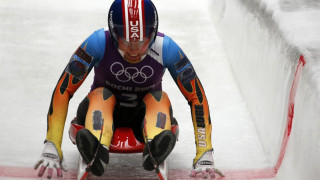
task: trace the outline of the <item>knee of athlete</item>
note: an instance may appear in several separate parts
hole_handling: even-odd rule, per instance
[[[101,96],[104,101],[106,100],[115,98],[113,92],[110,90],[106,88],[102,87],[99,87],[93,90],[88,94],[88,98],[90,99],[92,98],[96,98],[98,97],[99,99]]]
[[[163,91],[153,91],[145,95],[143,99],[145,103],[146,102],[157,100],[155,101],[159,102],[167,102],[171,104],[167,94]]]
[[[115,98],[112,92],[108,89],[103,87],[99,87],[90,92],[87,97],[85,97],[79,105],[77,111],[77,120],[78,124],[83,125],[85,124],[85,120],[86,116],[89,106],[89,102],[93,100],[93,99],[98,100],[95,98],[102,99],[98,97],[102,97],[103,100],[114,99],[115,102]]]
[[[162,91],[155,91],[148,93],[144,98],[143,100],[147,110],[146,115],[152,113],[149,111],[147,111],[152,109],[157,111],[159,115],[160,114],[164,114],[170,118],[171,120],[172,114],[171,103],[166,93]]]

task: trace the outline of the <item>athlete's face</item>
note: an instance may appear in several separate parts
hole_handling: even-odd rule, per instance
[[[148,47],[150,42],[150,38],[147,37],[143,39],[143,41],[136,40],[132,40],[129,42],[121,38],[118,39],[118,44],[119,42],[118,48],[124,53],[124,57],[127,61],[134,62],[138,62],[142,59],[140,58],[147,53]]]

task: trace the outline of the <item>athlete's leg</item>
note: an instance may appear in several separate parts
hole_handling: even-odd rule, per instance
[[[146,111],[145,114],[145,120],[143,123],[143,134],[145,139],[150,144],[145,146],[143,154],[143,165],[146,170],[153,170],[154,168],[152,161],[149,155],[149,146],[152,155],[159,165],[167,158],[170,153],[174,147],[176,140],[176,136],[172,133],[171,128],[172,110],[170,101],[166,93],[162,91],[156,91],[149,93],[144,97],[143,101],[145,104]]]
[[[85,128],[81,130],[77,133],[76,139],[76,143],[79,151],[82,157],[87,164],[92,160],[97,148],[99,145],[99,150],[95,161],[93,165],[91,170],[93,174],[98,175],[102,175],[105,170],[105,166],[108,162],[108,149],[110,145],[112,139],[113,131],[113,113],[114,107],[116,102],[115,97],[110,90],[101,87],[94,90],[90,92],[86,98],[80,103],[77,114],[77,120],[79,124],[83,124],[84,121]],[[100,144],[98,140],[100,137],[102,126],[103,122],[103,130]],[[100,162],[101,159],[104,163]]]

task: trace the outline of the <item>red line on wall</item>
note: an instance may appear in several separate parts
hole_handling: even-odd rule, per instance
[[[298,65],[295,73],[292,85],[290,92],[289,100],[288,111],[287,122],[285,132],[283,138],[281,147],[280,152],[277,163],[275,167],[275,169],[276,173],[277,173],[281,165],[286,151],[287,145],[291,132],[292,128],[292,124],[294,115],[294,111],[295,99],[297,89],[301,74],[302,74],[302,70],[306,62],[303,55],[301,55],[299,59]]]

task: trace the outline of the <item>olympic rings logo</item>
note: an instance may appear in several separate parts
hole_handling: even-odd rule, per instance
[[[144,66],[139,70],[138,68],[134,67],[130,67],[124,68],[124,67],[121,63],[117,62],[116,62],[112,64],[110,68],[111,73],[116,76],[117,80],[121,82],[128,82],[131,80],[136,83],[139,84],[145,83],[147,80],[148,79],[153,76],[154,72],[154,71],[151,67],[146,65]]]

